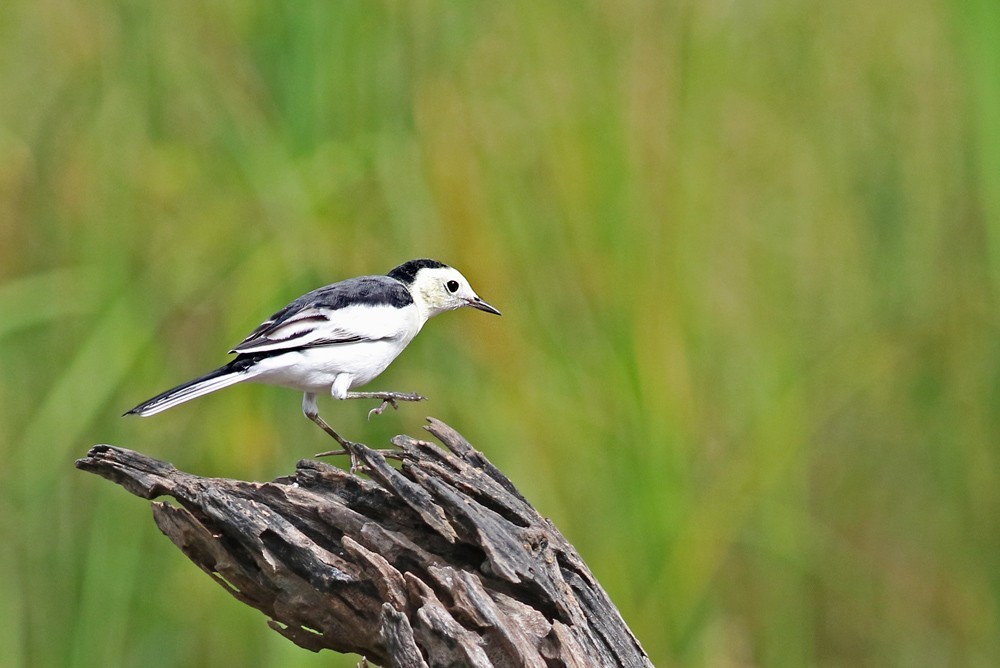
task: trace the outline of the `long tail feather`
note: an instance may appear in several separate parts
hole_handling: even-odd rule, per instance
[[[246,380],[252,376],[247,374],[247,369],[231,363],[209,373],[166,391],[140,404],[128,411],[123,415],[138,415],[144,417],[154,415],[180,404],[215,391]]]

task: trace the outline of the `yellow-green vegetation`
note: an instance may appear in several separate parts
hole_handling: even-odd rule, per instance
[[[320,412],[347,436],[379,446],[395,433],[417,434],[427,413],[451,423],[497,463],[578,548],[659,666],[1000,666],[1000,8],[990,1],[674,2],[605,1],[212,3],[6,0],[0,8],[0,662],[5,666],[349,666],[358,658],[310,654],[283,640],[192,565],[156,531],[145,503],[71,466],[95,442],[133,447],[200,474],[270,480],[331,443],[299,413],[299,394],[270,387],[239,386],[146,420],[118,417],[140,400],[223,363],[226,350],[286,301],[316,286],[427,255],[457,266],[504,318],[461,312],[436,319],[372,388],[422,392],[432,401],[365,421],[368,405],[323,401]]]

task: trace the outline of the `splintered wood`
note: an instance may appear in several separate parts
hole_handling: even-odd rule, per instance
[[[146,499],[171,496],[177,502],[153,501],[155,523],[191,560],[239,600],[267,614],[271,628],[305,649],[357,653],[383,666],[651,666],[648,657],[582,559],[551,522],[540,516],[504,475],[452,428],[432,418],[427,429],[448,448],[402,435],[393,439],[400,468],[389,465],[382,454],[358,443],[351,446],[369,480],[315,460],[301,460],[294,475],[266,483],[199,477],[133,451],[106,445],[95,446],[76,466],[97,474]]]

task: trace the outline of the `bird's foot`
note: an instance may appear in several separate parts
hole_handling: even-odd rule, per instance
[[[380,405],[370,410],[368,413],[367,419],[370,421],[373,415],[381,415],[387,406],[391,405],[394,410],[398,410],[398,405],[395,399],[388,398],[390,399],[384,399]]]
[[[363,466],[359,460],[353,449],[349,448],[346,444],[342,443],[345,447],[343,449],[327,451],[315,454],[314,457],[321,457],[334,456],[349,455],[351,459],[350,473],[353,475],[359,471]],[[351,446],[356,444],[350,443]]]
[[[403,401],[416,402],[426,400],[424,396],[414,393],[384,392],[348,392],[346,399],[381,399],[383,403],[369,411],[368,416],[369,421],[373,415],[381,415],[389,405],[394,409],[398,409],[397,401]]]
[[[354,474],[366,467],[361,463],[354,451],[345,447],[345,449],[328,451],[315,454],[314,457],[340,456],[345,455],[350,455],[351,459],[351,464],[350,473]],[[401,452],[394,450],[372,450],[384,457],[402,461],[403,458]],[[351,443],[352,446],[357,446],[361,444]]]
[[[317,457],[344,454],[349,454],[351,458],[351,466],[350,470],[351,474],[356,473],[362,466],[355,452],[355,448],[364,447],[359,444],[350,441],[341,436],[338,432],[334,430],[315,412],[311,410],[304,413],[307,417],[319,426],[329,435],[341,445],[342,450],[325,452],[316,455]]]

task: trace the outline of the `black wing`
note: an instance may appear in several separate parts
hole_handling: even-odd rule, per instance
[[[413,299],[403,283],[386,276],[364,276],[350,279],[323,287],[299,297],[260,325],[230,352],[245,353],[292,350],[301,348],[397,337],[405,327],[405,318],[399,318],[399,311],[413,306]]]

